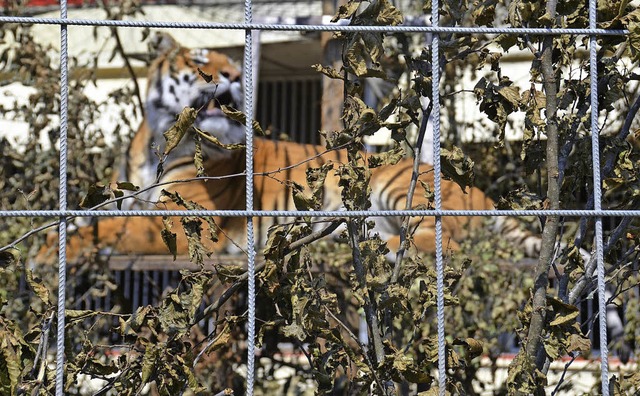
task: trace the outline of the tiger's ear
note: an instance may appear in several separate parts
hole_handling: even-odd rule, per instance
[[[178,43],[169,33],[163,32],[155,32],[149,39],[148,44],[149,52],[157,56],[168,52],[181,46]]]

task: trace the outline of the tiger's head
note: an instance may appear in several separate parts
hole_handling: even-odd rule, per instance
[[[175,123],[177,115],[186,107],[192,107],[199,111],[195,126],[213,135],[225,144],[243,142],[245,134],[243,126],[225,116],[221,109],[222,104],[241,110],[243,103],[242,99],[241,70],[225,54],[205,49],[191,49],[183,47],[167,34],[158,33],[153,38],[150,45],[158,55],[149,68],[147,97],[145,108],[147,121],[152,132],[156,141],[162,141],[161,134]],[[208,83],[203,76],[211,76],[212,80]]]

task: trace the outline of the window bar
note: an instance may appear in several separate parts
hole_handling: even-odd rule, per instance
[[[598,215],[595,219],[595,237],[597,268],[597,280],[600,335],[601,379],[603,396],[609,396],[609,390],[607,330],[605,281],[603,233],[602,217]],[[598,117],[599,113],[598,92],[598,81],[596,35],[590,34],[590,91],[592,153],[594,204],[594,210],[598,211],[602,210],[599,140],[599,130]],[[597,0],[589,0],[589,29],[596,29],[597,13]]]
[[[59,144],[60,148],[59,155],[59,206],[61,212],[67,210],[67,157],[68,105],[68,33],[66,24],[60,23],[60,129]],[[66,232],[67,220],[64,215],[59,217],[59,246],[58,261],[59,269],[57,310],[56,361],[56,396],[64,396],[64,370],[65,358],[64,354],[65,336],[66,270]],[[60,17],[63,21],[67,19],[67,0],[60,0]]]
[[[277,112],[278,104],[282,99],[280,94],[280,90],[279,81],[275,80],[271,82],[272,91],[271,102],[271,117],[270,121],[271,133],[271,139],[277,139],[281,130],[281,125],[279,121]]]
[[[314,138],[312,137],[316,134],[316,130],[309,126],[309,104],[310,84],[309,80],[305,79],[300,82],[301,101],[300,118],[299,125],[301,132],[305,137],[305,143],[313,144]]]
[[[140,280],[142,284],[141,287],[142,291],[141,302],[142,306],[146,306],[150,303],[149,299],[150,285],[151,279],[149,276],[148,272],[145,272],[139,271],[141,274],[141,280]]]
[[[141,271],[133,271],[133,279],[131,291],[132,291],[132,295],[131,299],[132,303],[132,312],[134,312],[137,308],[141,306],[140,303],[141,295],[140,297],[141,283]]]
[[[246,178],[246,211],[253,211],[253,127],[252,122],[254,117],[253,90],[253,66],[252,62],[253,50],[252,29],[246,28],[245,35],[244,62],[243,66],[244,74],[244,88],[246,123],[246,168],[245,172]],[[246,395],[253,396],[254,380],[255,344],[255,250],[253,220],[252,216],[247,216],[247,249],[248,262],[247,266],[248,276],[248,324],[247,347],[247,380]],[[252,0],[245,0],[244,19],[245,24],[252,24]]]
[[[301,85],[301,81],[294,79],[290,84],[290,88],[287,96],[289,97],[290,108],[291,110],[287,117],[283,118],[289,123],[288,126],[289,132],[291,135],[295,135],[296,139],[295,141],[299,142],[302,140],[303,143],[308,143],[308,138],[303,134],[303,129],[299,127],[298,120],[300,116],[298,106],[300,99],[298,92],[298,86]]]
[[[319,102],[321,101],[318,92],[321,88],[321,81],[320,79],[316,81],[312,81],[310,90],[311,94],[310,96],[312,109],[310,112],[310,121],[311,131],[319,130],[322,128],[321,123],[318,118],[321,110],[316,110],[321,107]],[[311,142],[313,144],[320,144],[317,134],[313,132]]]
[[[444,317],[444,275],[442,225],[442,216],[435,216],[435,233],[437,288],[437,328],[438,350],[438,388],[440,396],[445,396],[446,390],[446,347]],[[441,177],[440,150],[440,116],[439,83],[440,78],[439,67],[439,35],[434,33],[431,40],[432,52],[432,91],[433,137],[435,210],[442,210]],[[432,0],[431,22],[433,27],[439,27],[439,0]],[[423,113],[423,117],[429,117],[429,114]]]
[[[297,138],[297,133],[290,128],[290,122],[289,117],[286,116],[291,113],[286,110],[290,109],[291,97],[290,85],[284,80],[280,80],[279,83],[281,96],[278,102],[280,105],[280,113],[277,119],[280,132],[286,134],[290,140],[292,138]]]

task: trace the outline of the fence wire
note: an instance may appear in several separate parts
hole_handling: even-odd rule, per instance
[[[60,81],[60,147],[59,154],[60,158],[59,175],[59,207],[61,212],[67,209],[67,179],[68,123],[68,34],[66,25],[60,25],[60,68],[61,72]],[[57,303],[58,313],[57,320],[56,369],[56,396],[62,396],[64,391],[64,365],[65,361],[64,352],[65,341],[66,291],[67,258],[66,254],[67,220],[64,216],[60,216],[58,230],[59,234],[58,273],[58,299]],[[61,0],[61,19],[67,19],[67,0]]]
[[[598,215],[595,219],[595,238],[597,266],[597,288],[599,296],[598,307],[600,338],[601,378],[603,395],[609,396],[609,388],[607,330],[605,282],[603,231],[602,217]],[[598,111],[599,107],[598,98],[598,80],[596,36],[591,34],[589,43],[590,55],[590,87],[592,154],[592,162],[594,201],[594,210],[601,210],[602,204],[601,187],[600,160]],[[595,28],[597,15],[597,0],[589,0],[589,28]]]
[[[254,381],[255,346],[255,321],[256,317],[255,290],[255,250],[253,217],[247,214],[247,243],[246,250],[248,258],[248,324],[247,347],[247,395],[253,395]],[[253,174],[253,129],[254,93],[253,74],[254,70],[252,62],[253,50],[252,30],[248,28],[245,32],[245,45],[243,66],[244,76],[244,83],[246,123],[246,165],[245,172],[248,176]],[[253,177],[245,177],[246,183],[246,210],[252,210],[254,193],[253,182]],[[246,25],[252,23],[252,0],[245,0],[244,21]]]
[[[570,216],[595,218],[595,236],[600,334],[607,335],[604,258],[602,216],[638,216],[638,211],[622,210],[602,210],[600,185],[598,112],[592,109],[598,109],[597,60],[596,36],[629,35],[627,30],[596,29],[596,0],[589,0],[589,29],[547,28],[499,28],[439,26],[439,0],[432,0],[431,26],[360,26],[330,25],[284,25],[253,23],[251,0],[245,0],[244,23],[220,23],[153,21],[67,19],[67,1],[60,0],[60,18],[15,17],[0,16],[0,23],[48,24],[60,26],[60,96],[60,166],[59,209],[42,211],[23,210],[0,211],[0,218],[23,217],[45,217],[58,218],[59,244],[58,321],[56,362],[56,396],[64,395],[64,335],[66,276],[66,225],[71,217],[201,216],[247,217],[248,282],[249,286],[247,381],[247,394],[253,395],[255,358],[255,255],[253,217],[292,216],[337,217],[422,216],[433,216],[436,220],[437,324],[438,342],[439,394],[444,396],[446,387],[446,346],[444,324],[444,277],[442,216]],[[432,37],[432,64],[439,65],[439,34],[448,33],[471,34],[546,35],[588,35],[590,44],[591,126],[593,164],[594,208],[589,210],[443,210],[440,177],[434,177],[435,210],[325,211],[253,211],[253,177],[246,177],[246,210],[144,211],[135,210],[113,211],[95,209],[81,211],[67,209],[67,141],[68,67],[67,26],[93,26],[178,29],[245,30],[244,76],[245,111],[247,116],[246,133],[246,174],[253,174],[252,139],[253,100],[252,30],[289,31],[434,33]],[[433,67],[433,115],[433,142],[440,142],[439,67]],[[607,336],[600,336],[602,395],[609,395]],[[434,144],[434,174],[439,175],[441,169],[439,144]],[[54,224],[33,231],[39,231]]]
[[[444,307],[444,294],[445,290],[444,283],[443,238],[442,216],[435,216],[436,276],[436,288],[437,292],[436,303],[438,354],[438,372],[439,392],[440,396],[444,396],[446,392],[446,349]],[[434,175],[441,175],[440,150],[440,87],[440,67],[435,65],[440,65],[439,46],[439,34],[433,34],[431,39],[432,53],[432,96],[431,100],[433,119],[433,142],[438,142],[433,144]],[[434,177],[435,210],[442,210],[441,177]],[[432,7],[431,16],[432,26],[436,28],[439,26],[439,0],[432,0]],[[423,117],[430,116],[423,112]]]

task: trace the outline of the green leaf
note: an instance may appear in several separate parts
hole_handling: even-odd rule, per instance
[[[146,384],[152,376],[156,369],[156,362],[160,355],[161,350],[160,346],[149,343],[146,346],[146,348],[142,363],[142,375],[141,379],[143,384]]]
[[[194,161],[194,165],[196,169],[196,176],[201,177],[206,176],[204,166],[204,161],[202,151],[202,140],[199,133],[195,134]]]
[[[475,21],[475,26],[492,26],[495,18],[495,3],[489,2],[486,2],[478,4],[476,3],[473,8],[471,14]]]
[[[173,255],[173,259],[175,262],[177,255],[177,235],[171,231],[173,224],[172,220],[164,215],[162,219],[163,224],[163,228],[161,231],[161,236],[163,241],[169,250],[169,252]]]
[[[222,148],[226,150],[237,150],[244,149],[246,146],[243,144],[224,144],[218,140],[215,136],[211,135],[208,133],[199,129],[200,128],[193,128],[199,136],[215,146]]]
[[[367,51],[363,43],[359,41],[355,41],[351,46],[349,46],[344,56],[345,65],[351,72],[357,76],[361,77],[365,75],[368,71],[367,62],[367,56],[365,55]]]
[[[186,218],[181,219],[182,224],[188,239],[190,257],[200,260],[203,254],[209,255],[209,253],[200,240],[201,228],[200,221],[195,217],[189,217],[189,220],[185,222]],[[188,210],[204,210],[205,208],[197,203],[186,200],[177,192],[170,192],[165,190],[161,190],[161,196],[168,197],[177,205],[185,208]],[[208,237],[214,243],[218,241],[217,233],[219,229],[211,216],[198,217],[207,222],[208,228]],[[186,223],[188,229],[184,227]],[[196,244],[192,246],[192,242]],[[203,263],[200,261],[196,263]]]
[[[199,68],[197,68],[197,70],[199,74],[205,81],[205,82],[210,83],[213,81],[213,76],[204,72]]]
[[[379,25],[388,26],[395,26],[399,25],[403,23],[403,17],[402,13],[387,0],[377,0],[379,1],[372,2],[368,8],[363,12],[364,16],[370,11],[375,18],[375,23]]]
[[[339,186],[342,187],[342,200],[345,206],[348,210],[367,209],[371,206],[369,198],[371,193],[371,189],[369,181],[372,172],[367,167],[356,165],[350,163],[341,165],[336,172],[339,177]]]
[[[400,101],[396,98],[393,98],[393,99],[379,111],[378,117],[382,120],[387,120],[396,110]]]
[[[166,142],[165,148],[163,153],[165,156],[178,146],[184,136],[195,121],[198,113],[194,108],[189,107],[185,107],[178,117],[178,119],[175,124],[162,134],[165,138]]]
[[[403,147],[397,144],[389,150],[381,153],[368,155],[367,159],[369,168],[374,168],[385,165],[394,165],[404,158],[405,153]]]
[[[574,323],[576,319],[579,315],[579,311],[575,310],[566,314],[558,315],[554,320],[549,323],[550,326],[560,326],[566,324],[570,324]]]
[[[342,19],[348,19],[352,17],[358,9],[360,5],[360,1],[351,0],[346,4],[344,4],[339,7],[337,12],[331,20],[331,22],[336,22]]]
[[[572,333],[574,334],[570,334],[567,343],[567,352],[571,352],[578,351],[584,353],[589,353],[591,350],[591,343],[590,339],[581,334]]]
[[[629,23],[627,27],[629,31],[627,38],[629,45],[629,49],[631,56],[632,60],[636,62],[640,61],[640,21],[634,21]]]
[[[467,338],[463,339],[456,339],[453,341],[453,345],[464,345],[470,359],[472,359],[482,354],[484,347],[484,345],[482,341],[472,338]]]
[[[300,341],[304,341],[306,339],[307,335],[302,328],[302,327],[295,323],[282,327],[282,334],[287,337],[291,337],[295,338]]]
[[[528,190],[519,188],[509,191],[506,197],[501,197],[496,204],[497,209],[508,210],[539,210],[543,209],[543,200],[536,195],[531,193]]]
[[[387,356],[387,359],[391,359],[392,369],[402,374],[402,378],[394,375],[399,382],[404,378],[404,379],[412,383],[429,383],[432,381],[432,377],[428,371],[421,370],[415,363],[413,358],[405,355],[404,351],[401,351],[391,356]]]
[[[82,199],[79,204],[81,208],[90,208],[100,204],[110,199],[114,198],[114,194],[110,188],[102,183],[95,183],[90,186],[86,195]]]
[[[90,318],[96,316],[101,315],[102,313],[98,311],[86,310],[82,310],[66,309],[65,314],[66,318],[72,321],[75,320],[82,320]]]
[[[26,280],[30,288],[34,291],[38,298],[48,305],[51,305],[52,303],[50,299],[50,293],[46,286],[43,284],[42,280],[34,276],[33,271],[29,269],[25,269],[25,274]]]
[[[205,353],[210,353],[224,346],[228,345],[231,338],[231,328],[227,323],[219,334],[215,335],[215,338],[213,342],[207,346]]]
[[[6,250],[1,252],[0,253],[0,268],[5,268],[13,264],[19,263],[21,258],[21,253],[19,249],[15,248],[10,248]]]
[[[565,314],[569,313],[578,312],[579,308],[574,305],[568,304],[555,297],[551,296],[547,296],[547,300],[548,304],[552,306],[554,311],[560,314]]]
[[[501,86],[497,88],[498,95],[499,94],[510,102],[514,107],[518,107],[520,103],[520,94],[518,86]]]
[[[2,352],[0,352],[0,384],[1,382],[0,388],[3,394],[16,394],[15,391],[19,383],[21,374],[21,368],[22,366],[18,352],[12,344],[11,346],[9,339],[3,336],[0,344],[0,348]]]
[[[117,189],[131,191],[137,191],[141,188],[140,187],[133,184],[133,183],[125,181],[117,181],[116,184]]]
[[[314,209],[314,203],[313,196],[305,193],[304,187],[297,183],[292,182],[292,193],[294,204],[297,210],[302,211],[310,210]]]
[[[312,68],[330,78],[335,79],[343,79],[343,77],[339,71],[332,67],[328,66],[323,66],[319,64],[313,64]]]
[[[181,223],[183,227],[188,244],[188,252],[190,261],[197,264],[202,265],[204,262],[204,256],[208,254],[206,249],[203,245],[201,240],[202,222],[196,217],[189,216],[181,218]]]
[[[305,188],[297,183],[292,182],[292,191],[294,203],[298,210],[320,210],[322,209],[326,177],[328,172],[333,169],[333,164],[329,163],[325,163],[318,168],[308,168],[306,171],[306,179],[310,192],[307,192]]]
[[[551,337],[544,341],[544,347],[545,351],[549,357],[553,360],[557,359],[561,354],[562,350],[562,347],[559,341],[556,337]]]
[[[238,122],[243,125],[246,125],[246,115],[242,112],[225,105],[224,104],[221,108],[225,115],[233,120]],[[264,132],[262,128],[256,120],[252,120],[252,125],[254,134],[258,136],[264,136]]]
[[[539,17],[537,21],[538,21],[539,24],[546,27],[551,27],[554,23],[554,19],[547,11],[546,13]]]
[[[205,288],[211,283],[213,273],[210,271],[200,271],[189,277],[189,282],[188,280],[189,287],[187,292],[181,294],[181,303],[183,307],[188,313],[190,317],[194,317],[198,309],[202,303]]]
[[[460,148],[453,146],[451,150],[443,148],[441,150],[441,161],[443,177],[447,180],[451,180],[458,184],[464,193],[467,186],[472,186],[474,181],[475,176],[473,168],[474,162],[465,155]]]
[[[216,273],[221,282],[225,283],[226,282],[236,281],[240,277],[246,273],[246,270],[243,266],[225,263],[223,264],[217,263],[219,264],[214,264],[216,271]]]
[[[135,331],[139,330],[142,325],[146,320],[148,315],[153,314],[153,308],[150,306],[142,306],[144,307],[139,307],[136,311],[127,322],[128,324],[127,328],[123,328],[120,330],[125,331],[129,329],[133,329]]]

